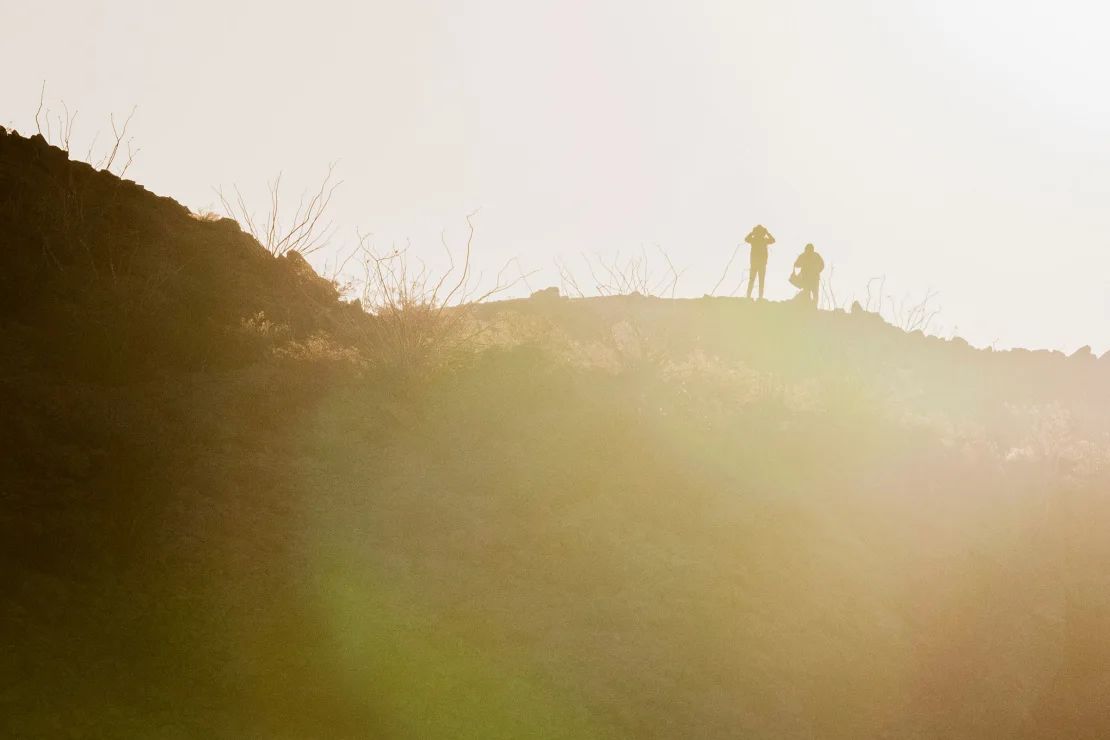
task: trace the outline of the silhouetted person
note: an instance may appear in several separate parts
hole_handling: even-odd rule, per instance
[[[750,255],[750,269],[747,296],[750,300],[755,282],[758,276],[759,291],[757,296],[763,300],[766,269],[768,258],[768,246],[775,243],[775,239],[763,225],[756,225],[744,240],[751,246]]]
[[[791,282],[799,288],[804,295],[815,305],[818,301],[818,292],[820,281],[820,277],[825,265],[823,259],[815,250],[813,244],[807,244],[803,252],[797,259],[794,265],[794,272],[791,277]]]

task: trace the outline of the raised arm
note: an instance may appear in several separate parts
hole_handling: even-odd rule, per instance
[[[743,240],[747,243],[754,246],[755,240],[759,239],[768,245],[773,244],[775,240],[768,230],[761,224],[757,224]]]

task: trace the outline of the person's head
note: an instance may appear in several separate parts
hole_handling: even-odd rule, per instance
[[[804,250],[807,254],[815,252],[814,251],[814,245],[811,243],[807,244],[806,245]]]

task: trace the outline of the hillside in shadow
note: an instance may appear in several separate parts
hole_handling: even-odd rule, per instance
[[[403,374],[373,339],[382,319],[346,302],[295,253],[276,259],[230,221],[200,221],[177,203],[70,159],[40,139],[0,132],[0,573],[0,734],[13,737],[658,738],[1100,738],[1110,726],[1110,357],[976,350],[964,342],[904,333],[866,312],[817,312],[800,306],[729,299],[665,300],[637,295],[571,300],[550,296],[461,307],[467,340],[443,362]]]

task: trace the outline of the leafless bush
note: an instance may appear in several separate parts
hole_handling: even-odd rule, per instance
[[[886,275],[879,277],[874,277],[868,280],[866,287],[866,301],[863,306],[864,310],[874,313],[881,313],[883,306],[883,297],[885,294]],[[873,293],[873,284],[878,282],[879,284],[877,291]]]
[[[941,309],[934,306],[933,302],[939,294],[931,290],[926,292],[923,298],[919,301],[907,295],[896,302],[893,298],[888,299],[889,315],[893,324],[907,332],[928,331]]]
[[[580,286],[574,273],[570,266],[561,257],[556,257],[554,262],[560,276],[560,282],[561,294],[569,296],[574,296],[580,298],[586,297],[585,293]]]
[[[249,207],[239,187],[234,185],[234,198],[225,194],[222,188],[215,190],[226,216],[235,220],[274,256],[280,257],[294,251],[306,256],[318,251],[328,245],[335,232],[334,224],[329,220],[329,210],[334,191],[343,183],[334,181],[335,163],[331,163],[317,188],[303,192],[291,217],[287,220],[282,216],[285,209],[281,194],[281,172],[268,185],[269,205],[262,219],[257,218],[253,209]]]
[[[886,276],[872,277],[866,284],[865,301],[861,306],[866,311],[880,315],[890,323],[909,333],[920,331],[926,333],[932,330],[936,318],[943,310],[934,303],[939,296],[938,291],[927,290],[921,299],[916,299],[907,294],[898,299],[886,292]]]
[[[642,249],[640,254],[622,258],[619,250],[611,259],[599,254],[581,256],[592,283],[593,294],[604,296],[635,295],[674,297],[681,277],[685,270],[677,270],[669,256],[662,248],[657,247],[662,264],[653,262],[646,249]],[[560,275],[563,294],[585,297],[588,293],[583,290],[569,263],[557,257],[555,263]]]
[[[358,244],[355,249],[342,253],[336,253],[330,258],[325,260],[321,275],[334,286],[339,296],[345,298],[355,297],[362,298],[358,294],[361,284],[352,276],[348,274],[347,269],[348,264],[365,251],[363,247],[366,239],[360,236]]]
[[[111,145],[104,156],[95,166],[99,169],[112,171],[112,167],[118,163],[118,175],[122,178],[131,166],[138,151],[132,148],[133,138],[127,136],[127,131],[136,110],[134,106],[121,126],[117,126],[114,114],[110,114],[110,124],[112,129],[113,137]],[[121,146],[126,146],[126,159],[122,159]],[[96,137],[94,137],[93,143],[90,147],[89,154],[91,160],[92,146],[95,145]]]
[[[95,152],[99,134],[95,134],[82,160],[98,169],[112,172],[121,178],[125,176],[140,150],[133,146],[134,138],[128,135],[128,129],[138,107],[133,107],[123,122],[118,124],[114,113],[108,116],[113,138],[99,157]],[[45,92],[45,81],[40,90],[40,97],[34,118],[37,133],[52,145],[64,150],[72,156],[74,132],[79,110],[71,111],[64,100],[59,101],[62,111],[53,111],[46,101]]]
[[[819,285],[819,308],[826,310],[836,310],[845,308],[841,298],[838,294],[835,272],[835,266],[830,266],[824,277],[821,278]]]
[[[520,264],[514,259],[506,262],[489,287],[481,288],[481,276],[474,274],[472,266],[474,232],[473,213],[466,216],[467,234],[462,256],[457,260],[444,235],[440,238],[450,266],[439,274],[410,253],[408,246],[383,253],[375,249],[369,237],[360,234],[358,250],[363,268],[362,291],[362,306],[372,317],[366,337],[371,361],[406,376],[419,375],[442,367],[467,350],[484,328],[473,318],[472,307],[511,289],[528,277],[522,272],[515,278],[508,277],[511,266]]]
[[[107,199],[98,199],[94,207],[90,205],[88,194],[89,179],[62,175],[52,170],[51,177],[55,198],[37,214],[43,225],[42,252],[44,263],[58,271],[65,271],[72,257],[85,258],[89,276],[94,282],[104,280],[113,285],[127,266],[118,264],[116,244],[111,240],[102,240],[94,246],[91,242],[99,221],[105,218],[118,196],[118,188],[109,191]],[[110,172],[122,178],[130,168],[138,152],[128,131],[136,111],[134,107],[120,125],[113,114],[109,116],[113,139],[98,156],[96,145],[98,136],[94,136],[83,158],[86,163],[97,169]],[[48,104],[44,81],[33,119],[36,131],[47,143],[63,150],[79,162],[82,158],[73,156],[76,124],[79,111],[70,109],[64,100],[59,102],[60,111]]]

